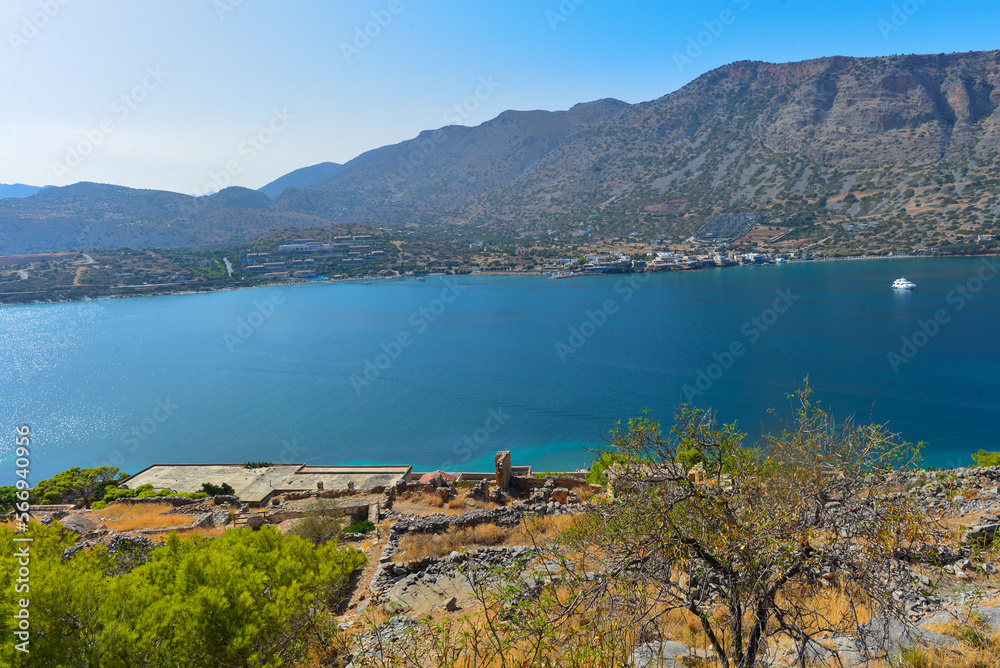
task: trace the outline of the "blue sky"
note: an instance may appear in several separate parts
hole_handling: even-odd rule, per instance
[[[576,103],[606,97],[639,103],[672,92],[705,71],[736,60],[792,61],[832,55],[865,56],[997,49],[997,4],[937,0],[813,2],[798,0],[714,0],[698,2],[638,2],[630,0],[372,0],[184,0],[4,0],[0,13],[0,76],[5,85],[0,101],[0,183],[62,184],[86,180],[199,194],[219,181],[255,188],[293,169],[323,161],[344,162],[363,152],[457,120],[474,126],[507,109],[565,109]]]

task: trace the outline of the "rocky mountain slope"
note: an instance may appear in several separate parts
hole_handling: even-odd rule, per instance
[[[258,189],[262,193],[271,198],[276,198],[288,188],[292,187],[301,188],[307,188],[326,178],[340,168],[341,164],[330,162],[325,162],[295,170],[273,181]]]
[[[0,251],[57,250],[71,244],[98,246],[206,245],[239,239],[276,227],[319,226],[326,223],[371,221],[392,224],[466,224],[515,233],[553,229],[555,234],[684,238],[717,213],[728,211],[760,211],[769,219],[798,224],[797,236],[825,241],[827,247],[917,248],[996,231],[1000,200],[1000,51],[865,58],[831,57],[793,63],[738,62],[717,69],[656,100],[632,105],[611,98],[577,105],[565,112],[508,111],[476,127],[452,126],[426,131],[409,141],[369,151],[343,165],[324,163],[293,172],[258,190],[259,197],[221,193],[202,202],[176,194],[83,184],[44,191],[25,200],[0,200]],[[845,231],[846,223],[878,221],[862,238]]]

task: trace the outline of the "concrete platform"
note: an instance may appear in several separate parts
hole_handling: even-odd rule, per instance
[[[357,491],[394,485],[397,481],[407,480],[412,466],[312,466],[304,464],[283,464],[255,469],[246,469],[240,464],[201,465],[197,464],[159,464],[148,467],[122,482],[122,486],[133,488],[149,483],[155,490],[164,489],[186,493],[201,491],[203,483],[229,484],[241,501],[251,503],[264,503],[273,493],[317,490],[320,482],[325,491],[347,490],[350,482]]]

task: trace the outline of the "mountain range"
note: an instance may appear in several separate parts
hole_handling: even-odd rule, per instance
[[[836,56],[783,64],[742,61],[723,66],[656,100],[634,104],[608,99],[579,104],[565,111],[506,111],[477,127],[449,126],[423,132],[410,140],[368,151],[342,165],[328,162],[296,170],[255,191],[231,187],[207,197],[88,183],[41,190],[28,198],[0,200],[0,253],[110,247],[201,247],[250,239],[271,229],[372,221],[393,225],[467,225],[505,234],[553,230],[555,234],[653,237],[689,235],[719,212],[758,211],[772,220],[808,222],[817,232],[841,229],[843,221],[879,219],[881,240],[890,244],[918,244],[946,233],[995,231],[1000,210],[1000,51],[947,54],[856,58]]]

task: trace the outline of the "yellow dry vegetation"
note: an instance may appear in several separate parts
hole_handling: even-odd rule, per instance
[[[882,664],[877,668],[995,668],[1000,665],[1000,633],[986,636],[971,629],[962,631],[953,628],[950,634],[964,642],[955,648],[913,648],[904,650],[901,657],[891,664]]]
[[[130,517],[114,520],[100,521],[109,529],[118,532],[145,529],[166,529],[188,527],[194,522],[194,517],[183,515],[161,515],[149,517]]]
[[[169,531],[157,532],[153,532],[146,535],[154,542],[162,541],[171,533],[175,533],[183,540],[196,535],[206,538],[213,538],[221,536],[227,530],[243,530],[223,527],[211,527],[209,528],[201,528],[181,529]]]
[[[399,551],[392,557],[397,561],[417,560],[426,557],[438,557],[463,549],[470,550],[482,547],[525,545],[541,545],[549,543],[561,533],[575,525],[575,517],[568,515],[559,515],[525,519],[517,528],[506,528],[491,524],[486,524],[464,528],[452,527],[442,534],[407,533],[400,541]]]
[[[467,492],[463,489],[456,498],[447,500],[443,493],[426,491],[408,492],[401,494],[394,503],[393,509],[403,513],[409,513],[419,515],[440,512],[450,515],[456,515],[461,514],[473,505],[478,509],[491,509],[499,507],[497,504],[484,501],[470,501],[467,497]]]
[[[150,517],[161,515],[166,512],[172,510],[173,506],[168,503],[149,503],[141,504],[113,503],[106,508],[92,511],[89,517],[95,521],[103,522],[102,518],[106,518],[114,520],[127,518]]]

